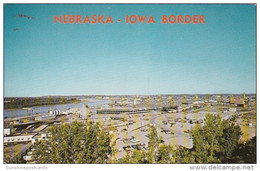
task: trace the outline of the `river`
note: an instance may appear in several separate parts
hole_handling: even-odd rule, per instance
[[[20,108],[16,109],[5,109],[4,112],[4,117],[7,118],[11,118],[15,117],[26,116],[28,112],[29,113],[31,114],[31,112],[33,111],[33,115],[34,114],[41,114],[46,113],[51,110],[66,110],[70,108],[81,108],[83,104],[85,104],[89,106],[98,106],[106,104],[108,104],[112,101],[108,100],[100,100],[92,99],[94,100],[84,101],[79,102],[81,103],[65,104],[49,105],[37,106],[29,107],[32,109],[32,111],[26,111],[28,110]]]

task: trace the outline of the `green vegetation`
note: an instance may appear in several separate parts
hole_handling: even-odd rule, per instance
[[[74,121],[71,125],[67,123],[60,126],[53,126],[48,129],[48,140],[39,142],[35,144],[35,150],[33,154],[34,160],[38,163],[99,163],[108,163],[112,155],[112,150],[113,145],[111,141],[111,135],[106,131],[98,124],[91,122],[85,124]]]
[[[33,98],[29,97],[13,98],[5,98],[4,109],[13,109],[25,107],[39,106],[44,105],[50,105],[61,104],[76,103],[80,101],[76,98],[57,97],[48,96],[50,97],[39,97]]]
[[[137,164],[146,163],[256,163],[256,136],[249,141],[244,143],[240,141],[241,134],[241,129],[231,120],[224,120],[218,115],[214,115],[206,114],[204,126],[196,125],[191,133],[193,140],[193,148],[189,149],[182,146],[177,146],[177,147],[164,144],[161,137],[159,137],[156,128],[151,125],[149,132],[149,140],[147,150],[141,149],[136,149],[131,152],[129,150],[122,159],[118,160],[113,157],[115,150],[114,145],[111,141],[111,135],[106,131],[97,123],[89,122],[85,124],[74,122],[71,124],[64,124],[60,126],[53,126],[48,129],[49,140],[39,142],[35,145],[34,158],[37,163],[139,163]]]
[[[253,138],[246,142],[247,143],[242,143],[238,144],[238,145],[232,153],[233,157],[228,161],[227,159],[227,163],[256,163],[256,137],[253,137]]]
[[[4,163],[11,163],[10,155],[8,149],[8,147],[6,146],[4,146]]]
[[[208,114],[205,119],[205,123],[203,127],[197,125],[192,133],[194,147],[193,148],[195,156],[195,163],[223,163],[232,156],[232,151],[235,149],[239,142],[239,139],[242,134],[239,126],[235,125],[234,123],[229,120],[222,120],[219,115],[215,116]]]
[[[169,103],[170,107],[174,107],[175,103],[174,100],[174,96],[169,96],[168,100],[169,98]]]

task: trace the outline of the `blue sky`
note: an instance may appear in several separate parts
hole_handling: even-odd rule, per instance
[[[252,5],[135,5],[113,5],[109,4],[103,5],[86,4],[82,5],[49,5],[45,4],[31,5],[24,5],[6,4],[4,8],[4,97],[17,96],[70,95],[119,94],[177,94],[224,93],[256,93],[256,7]],[[115,24],[53,24],[53,16],[65,14],[84,15],[102,14],[106,16],[110,15]],[[206,24],[161,24],[161,15],[204,15]],[[156,24],[126,24],[125,22],[117,23],[117,19],[124,20],[125,16],[130,14],[154,16]],[[31,19],[15,17],[18,13],[35,17],[35,20]],[[13,31],[16,27],[20,30]]]

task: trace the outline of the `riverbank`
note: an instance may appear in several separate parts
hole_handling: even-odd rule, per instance
[[[62,104],[48,105],[35,106],[31,106],[29,110],[25,108],[9,109],[4,109],[4,117],[5,119],[9,118],[13,118],[17,117],[31,115],[29,114],[33,113],[33,115],[40,114],[48,113],[48,111],[59,110],[64,111],[68,109],[79,108],[80,108],[84,105],[93,106],[98,106],[106,104],[108,104],[112,101],[108,100],[104,100],[88,99],[87,101],[85,100],[80,99],[79,102],[75,103]]]
[[[4,109],[13,110],[19,109],[22,108],[28,108],[36,106],[56,105],[62,104],[66,104],[79,103],[80,101],[80,100],[76,98],[64,97],[6,97],[8,98],[4,98]]]

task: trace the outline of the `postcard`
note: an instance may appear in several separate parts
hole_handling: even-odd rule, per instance
[[[10,168],[9,164],[56,164],[210,164],[256,164],[256,8],[256,4],[32,4],[15,4],[7,3],[3,5],[4,13],[4,104],[3,129],[4,163]],[[34,167],[46,167],[40,165]]]

